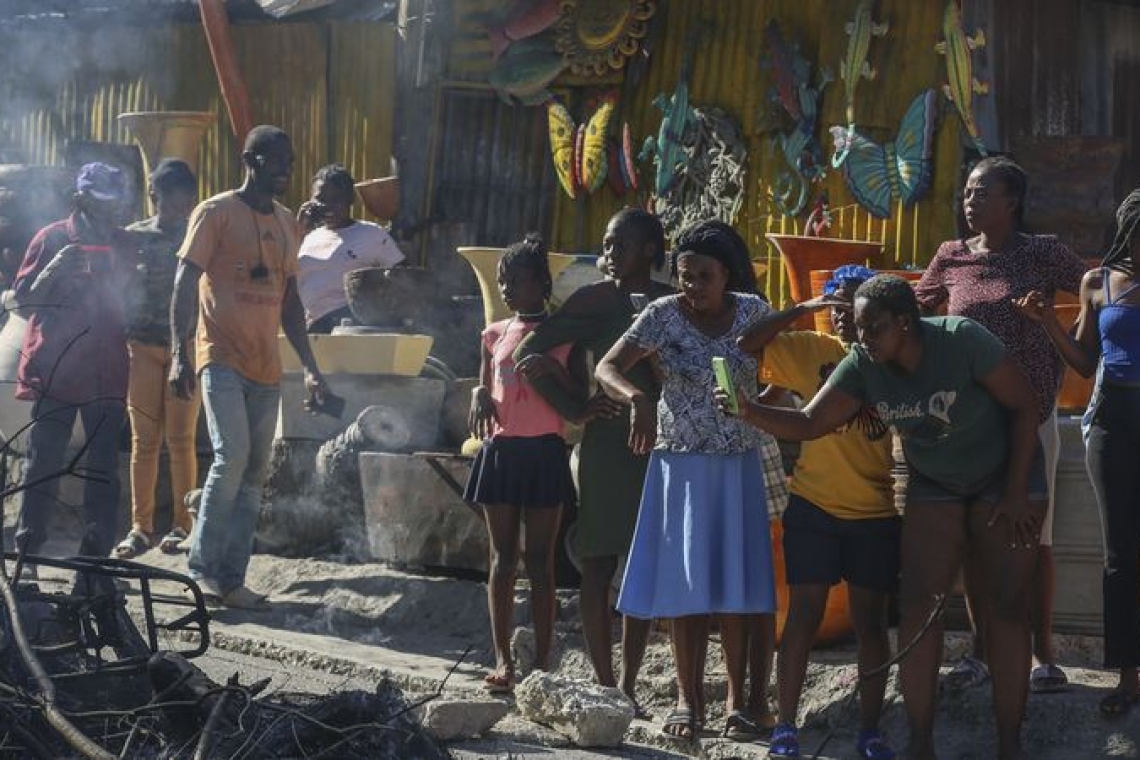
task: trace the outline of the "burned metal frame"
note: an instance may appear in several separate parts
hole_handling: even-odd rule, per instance
[[[4,562],[16,562],[11,581],[21,602],[44,602],[66,610],[82,622],[80,639],[68,644],[72,649],[85,649],[98,666],[93,670],[52,675],[57,680],[85,677],[97,674],[144,672],[150,656],[159,651],[172,651],[188,659],[203,655],[209,647],[209,614],[201,591],[196,582],[183,574],[122,559],[81,557],[63,559],[4,552]],[[108,620],[98,620],[99,613],[123,610],[118,597],[122,592],[114,581],[137,582],[143,624],[140,641],[148,651],[104,663],[100,651],[107,642],[105,637]],[[70,593],[47,593],[29,584],[16,585],[27,565],[73,571],[76,575],[76,584]],[[173,583],[182,587],[177,594],[156,593],[155,582]],[[170,649],[166,642],[188,639],[190,645],[182,649]],[[170,609],[171,616],[156,614],[156,609]],[[167,634],[160,643],[160,634]]]

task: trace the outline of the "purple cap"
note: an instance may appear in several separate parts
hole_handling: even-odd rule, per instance
[[[100,162],[87,163],[80,169],[76,182],[76,190],[102,201],[115,201],[123,199],[125,192],[125,183],[123,173],[116,167]]]

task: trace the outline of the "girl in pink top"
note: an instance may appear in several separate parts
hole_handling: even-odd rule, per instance
[[[488,326],[482,334],[481,385],[474,390],[469,417],[471,432],[485,441],[475,458],[463,499],[482,506],[491,540],[488,596],[496,661],[495,670],[485,678],[488,691],[502,693],[513,689],[514,671],[510,648],[520,527],[525,510],[526,541],[524,559],[531,587],[536,644],[536,668],[547,669],[555,614],[554,551],[563,506],[574,497],[561,417],[538,394],[515,365],[512,354],[521,342],[545,316],[552,283],[546,248],[539,236],[531,235],[509,248],[498,266],[498,286],[506,304],[516,315]],[[563,345],[547,353],[541,371],[553,373],[572,390],[585,391],[585,382],[572,380],[567,369],[570,345]],[[586,377],[585,361],[574,360],[575,378]]]

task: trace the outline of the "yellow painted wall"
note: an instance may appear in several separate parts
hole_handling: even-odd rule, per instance
[[[827,127],[845,122],[845,95],[839,69],[848,41],[843,27],[853,15],[859,0],[664,0],[665,26],[644,80],[628,102],[621,103],[619,118],[630,122],[636,144],[657,130],[662,113],[651,104],[656,94],[673,92],[690,32],[701,29],[690,82],[691,104],[721,107],[736,119],[748,144],[747,200],[735,226],[748,238],[756,258],[777,255],[764,241],[764,232],[801,232],[803,219],[778,216],[769,199],[769,188],[784,162],[771,145],[772,134],[763,130],[779,107],[769,99],[769,73],[759,65],[764,52],[764,31],[770,19],[777,19],[786,39],[796,40],[809,60],[828,67],[836,79],[825,89],[819,138],[828,158],[832,151]],[[874,17],[891,23],[887,38],[873,38],[868,59],[879,75],[872,81],[862,79],[857,90],[856,120],[865,134],[879,142],[893,138],[909,102],[925,88],[939,88],[945,80],[945,60],[933,50],[941,35],[942,0],[878,0]],[[830,170],[822,186],[828,190],[835,219],[830,235],[884,241],[887,259],[896,267],[921,266],[931,258],[939,242],[955,233],[954,199],[961,157],[959,121],[953,110],[944,107],[936,135],[934,185],[929,195],[912,209],[897,209],[891,220],[877,221],[854,203],[839,173]],[[552,237],[555,250],[574,250],[575,228],[587,230],[586,249],[598,249],[605,222],[614,211],[634,199],[618,200],[604,187],[581,204],[559,193]],[[466,68],[474,79],[485,72],[489,47],[477,38],[479,28],[467,22],[459,27],[451,58],[453,74]],[[770,267],[766,290],[774,296],[787,293],[782,266]],[[458,0],[461,18],[465,9],[482,11],[495,6],[494,0]],[[653,167],[640,164],[643,185],[649,179]]]

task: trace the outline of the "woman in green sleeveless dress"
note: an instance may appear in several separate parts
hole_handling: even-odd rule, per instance
[[[629,411],[599,392],[586,405],[567,396],[556,381],[544,374],[542,354],[555,346],[570,343],[590,351],[595,365],[628,328],[645,303],[674,291],[670,286],[651,280],[651,271],[664,265],[665,245],[662,226],[656,217],[639,209],[626,208],[611,217],[605,232],[601,265],[608,278],[577,290],[521,344],[515,355],[518,371],[523,372],[548,402],[570,421],[586,421],[579,453],[579,510],[573,545],[581,566],[580,608],[586,644],[599,684],[619,687],[632,699],[651,621],[624,618],[620,684],[615,677],[612,659],[610,591],[620,558],[629,551],[649,457],[634,455],[629,448]],[[656,397],[658,386],[652,364],[643,360],[626,375],[637,386]]]

